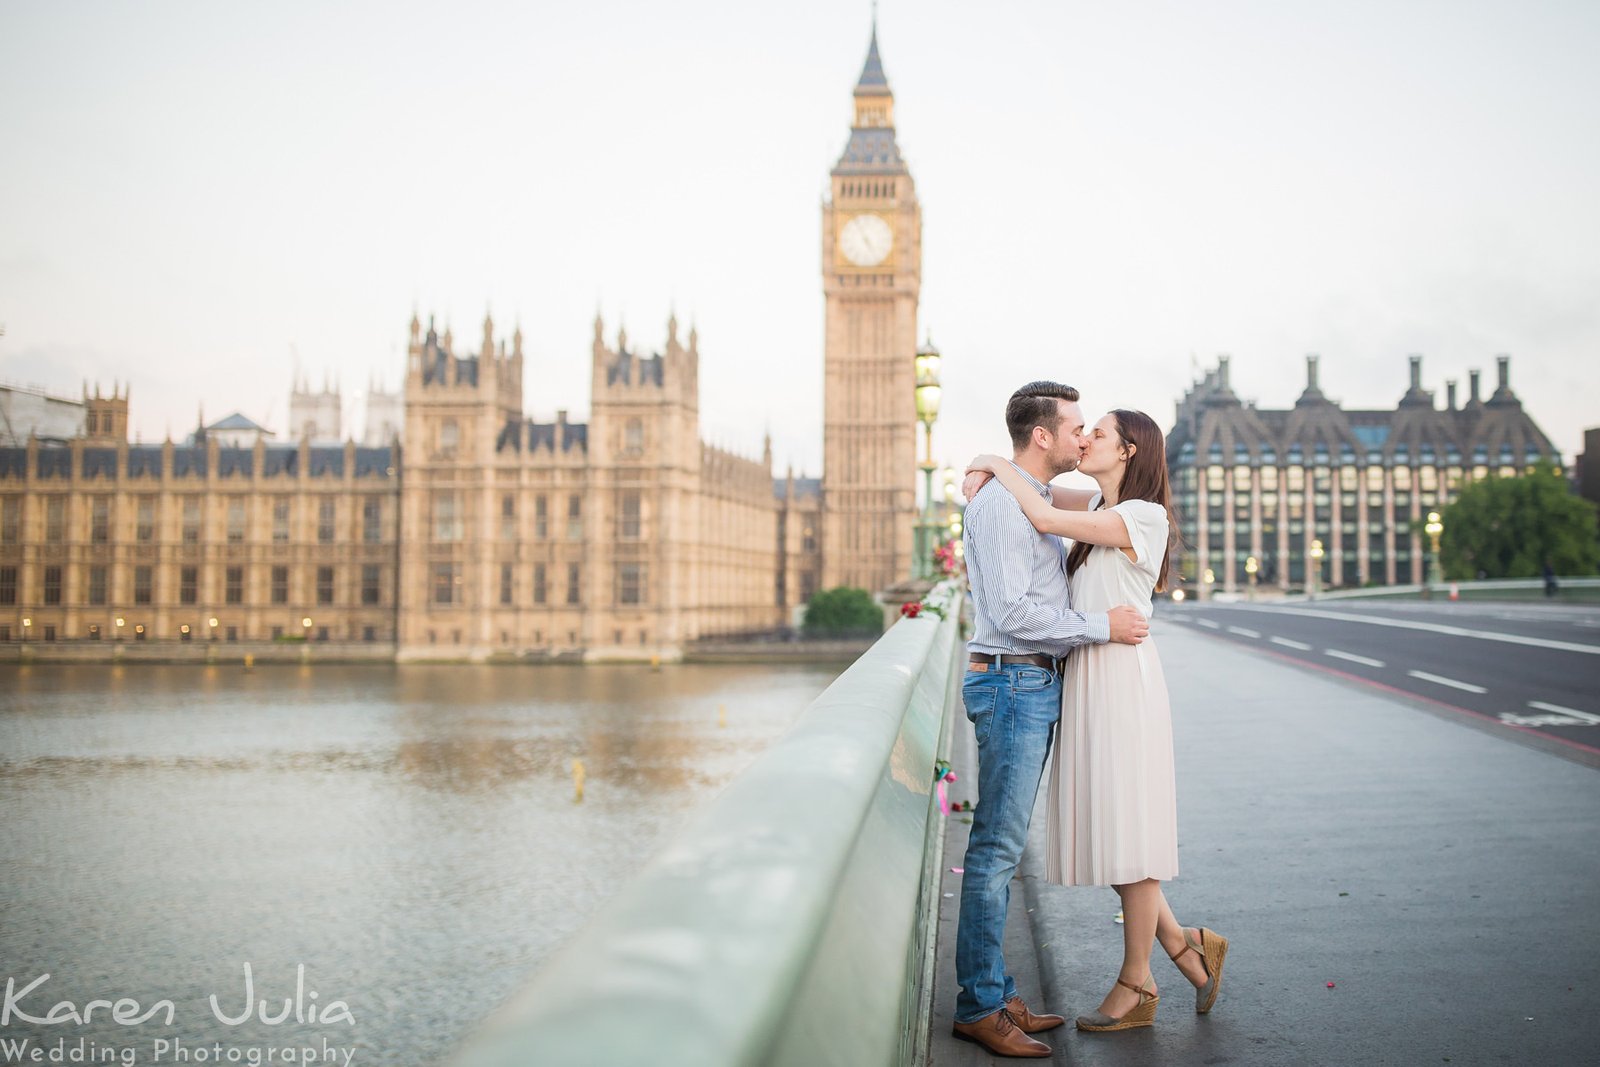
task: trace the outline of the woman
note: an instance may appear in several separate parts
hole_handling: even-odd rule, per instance
[[[1054,741],[1047,819],[1047,880],[1060,885],[1112,885],[1121,898],[1124,917],[1124,958],[1118,978],[1096,1012],[1076,1018],[1079,1030],[1111,1031],[1152,1025],[1160,999],[1148,963],[1156,939],[1197,990],[1196,1011],[1208,1013],[1217,997],[1228,941],[1208,929],[1180,927],[1159,884],[1177,875],[1176,808],[1169,699],[1154,640],[1137,645],[1106,644],[1082,646],[1071,659],[1063,688],[1063,710]],[[996,455],[979,456],[968,471],[998,477],[1038,530],[1074,540],[1067,562],[1074,609],[1097,613],[1127,602],[1150,614],[1152,591],[1165,590],[1169,575],[1169,546],[1173,523],[1163,435],[1153,420],[1139,411],[1117,410],[1103,417],[1092,430],[1078,468],[1098,482],[1099,492],[1052,488],[1054,507],[1037,494],[1010,462]]]

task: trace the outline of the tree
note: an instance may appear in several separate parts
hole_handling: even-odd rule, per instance
[[[840,587],[815,593],[806,606],[802,627],[806,636],[834,636],[880,634],[883,628],[883,611],[867,591],[859,588]]]
[[[1547,563],[1557,575],[1594,575],[1600,568],[1600,537],[1597,533],[1596,505],[1572,492],[1564,476],[1549,463],[1542,463],[1526,475],[1508,478],[1494,477],[1465,486],[1457,500],[1442,510],[1441,565],[1447,577],[1458,579],[1532,578],[1541,576]]]

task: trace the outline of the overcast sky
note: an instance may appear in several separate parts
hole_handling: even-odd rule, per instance
[[[341,380],[356,425],[369,376],[398,384],[413,307],[476,348],[487,308],[505,335],[519,319],[525,335],[527,413],[588,412],[589,344],[596,309],[638,347],[660,347],[670,309],[701,330],[703,435],[752,456],[770,426],[778,468],[821,469],[822,315],[819,206],[846,136],[871,18],[867,0],[520,3],[0,3],[0,377],[77,397],[83,380],[132,383],[131,427],[148,442],[238,409],[282,432],[293,365]],[[902,145],[925,209],[921,324],[945,354],[946,401],[935,449],[953,464],[1005,446],[1000,412],[1016,384],[1046,376],[1078,385],[1089,411],[1138,406],[1170,427],[1175,398],[1221,352],[1232,353],[1235,389],[1267,407],[1291,404],[1303,385],[1305,353],[1321,353],[1323,390],[1348,406],[1391,407],[1407,386],[1407,354],[1422,353],[1429,388],[1478,366],[1492,389],[1495,354],[1510,353],[1516,392],[1569,460],[1600,415],[1600,4],[1577,1],[1034,3],[882,0],[878,28]]]

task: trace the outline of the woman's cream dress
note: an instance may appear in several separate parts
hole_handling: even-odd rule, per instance
[[[1062,714],[1054,740],[1047,814],[1047,879],[1066,885],[1118,885],[1150,878],[1168,880],[1178,873],[1174,760],[1169,698],[1155,641],[1148,636],[1141,644],[1088,644],[1074,651],[1064,677]],[[1073,607],[1088,614],[1129,603],[1150,618],[1152,594],[1167,545],[1168,519],[1165,507],[1149,501],[1127,500],[1107,510],[1119,514],[1127,526],[1136,560],[1117,547],[1095,546],[1070,579]],[[1098,495],[1089,508],[1099,507]]]

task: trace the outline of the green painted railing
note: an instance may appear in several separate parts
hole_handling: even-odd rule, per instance
[[[923,1055],[943,823],[933,793],[933,766],[959,692],[959,590],[946,582],[928,598],[950,603],[945,618],[902,619],[813,702],[793,728],[738,777],[471,1038],[452,1061],[459,1067],[622,1065],[909,1064]]]

